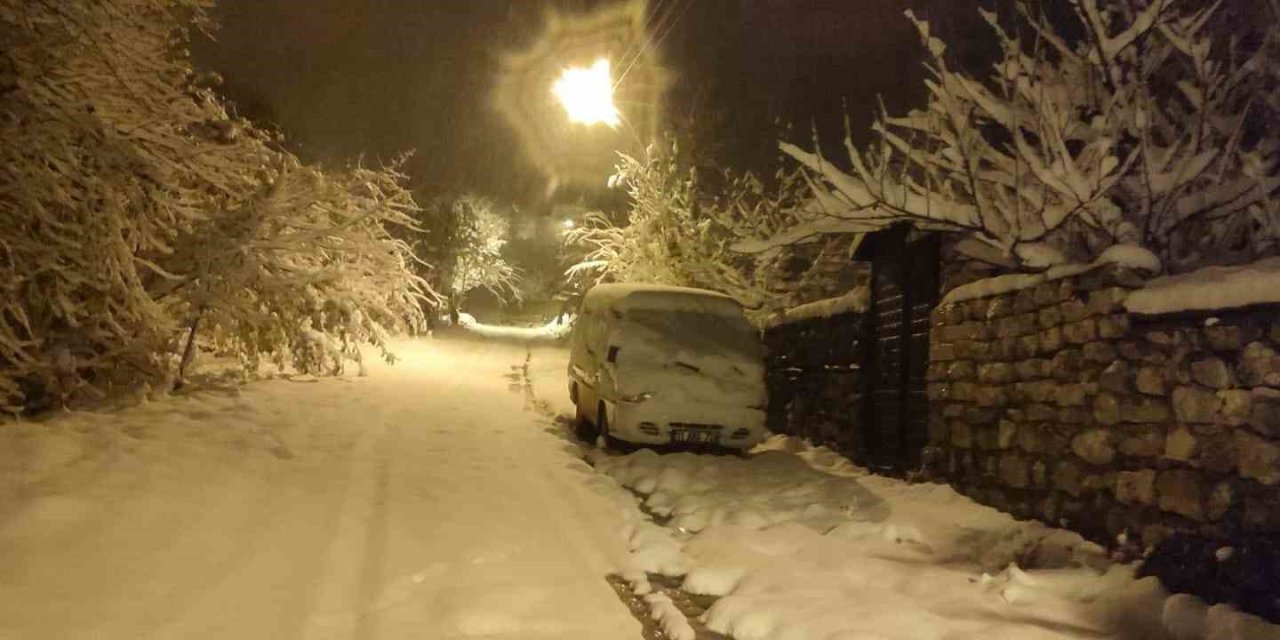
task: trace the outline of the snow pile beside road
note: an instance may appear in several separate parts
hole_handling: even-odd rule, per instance
[[[916,484],[870,475],[825,448],[811,448],[791,438],[774,437],[747,458],[679,454],[660,456],[644,450],[624,457],[595,456],[596,469],[643,496],[646,508],[668,523],[638,522],[627,530],[633,576],[643,571],[683,577],[684,589],[721,598],[701,617],[709,629],[741,639],[946,638],[1211,638],[1257,640],[1276,638],[1276,628],[1228,607],[1186,606],[1186,595],[1169,598],[1154,578],[1134,579],[1135,566],[1111,564],[1103,549],[1070,532],[1022,521],[975,503],[940,484]]]
[[[478,322],[473,316],[465,313],[459,314],[458,326],[473,334],[487,338],[525,341],[530,342],[556,342],[566,338],[572,328],[573,316],[569,316],[555,319],[540,327],[528,327],[489,325]]]

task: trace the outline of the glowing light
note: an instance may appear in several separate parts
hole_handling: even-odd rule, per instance
[[[621,123],[621,117],[613,99],[613,84],[609,59],[601,58],[589,67],[574,67],[565,70],[553,86],[552,91],[567,113],[570,121],[588,125],[603,124],[616,129]]]
[[[571,230],[575,228],[576,224],[574,220],[570,219],[566,219],[561,222],[561,227],[566,230]]]

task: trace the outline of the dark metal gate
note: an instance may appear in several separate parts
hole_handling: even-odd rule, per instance
[[[930,314],[938,299],[939,285],[939,243],[937,235],[912,233],[904,226],[877,233],[868,238],[859,254],[872,262],[871,302],[869,322],[870,344],[868,379],[869,395],[865,437],[866,465],[883,472],[903,473],[919,467],[922,452],[927,443],[927,403],[925,395],[925,374],[928,362]]]

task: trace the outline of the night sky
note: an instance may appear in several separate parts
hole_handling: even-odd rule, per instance
[[[308,160],[330,162],[362,156],[373,161],[416,150],[407,168],[415,186],[427,192],[473,192],[528,206],[543,199],[547,179],[524,158],[508,125],[491,107],[489,95],[499,71],[500,54],[525,47],[539,36],[548,6],[570,13],[595,4],[587,0],[222,0],[214,15],[222,25],[215,42],[196,42],[196,63],[224,73],[227,93],[243,116],[279,125],[295,151]],[[893,110],[918,101],[923,70],[915,30],[902,15],[908,5],[937,17],[947,32],[965,34],[976,18],[973,1],[929,0],[663,0],[684,9],[682,17],[660,45],[659,57],[674,79],[666,103],[671,128],[692,131],[707,151],[725,163],[751,168],[775,156],[776,121],[795,124],[794,137],[806,140],[811,122],[830,140],[838,140],[846,102],[857,132],[864,131],[881,95]],[[650,12],[660,16],[664,4],[656,3]]]

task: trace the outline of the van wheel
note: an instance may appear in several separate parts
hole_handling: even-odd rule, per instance
[[[597,430],[586,417],[582,412],[580,408],[575,404],[575,413],[574,428],[575,436],[580,440],[589,444],[594,444],[597,437]]]
[[[630,444],[613,436],[609,433],[607,413],[605,408],[602,403],[598,411],[598,420],[597,424],[599,433],[604,436],[605,444],[605,448],[612,451],[624,453],[629,453],[632,449]]]

